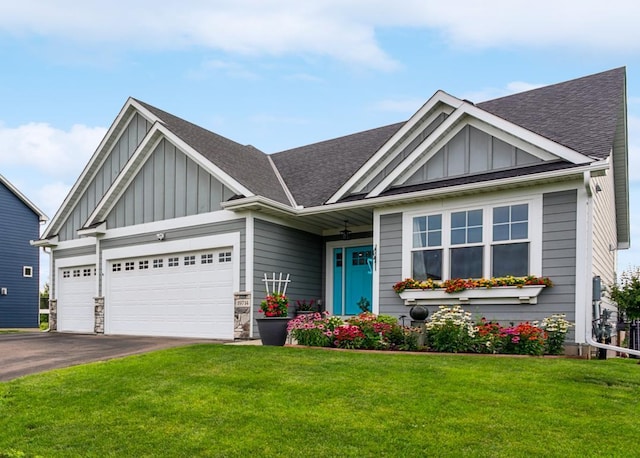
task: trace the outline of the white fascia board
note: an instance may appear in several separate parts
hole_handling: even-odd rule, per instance
[[[542,181],[551,180],[572,176],[582,176],[585,171],[590,172],[604,165],[600,163],[595,164],[534,174],[480,182],[439,188],[422,191],[418,191],[387,196],[370,198],[358,201],[339,203],[317,207],[311,207],[298,211],[299,216],[318,214],[358,207],[379,207],[385,205],[394,205],[415,199],[428,198],[449,197],[453,194],[475,192],[487,189],[488,183],[493,188],[504,186],[513,186]]]
[[[375,176],[394,158],[384,158],[391,149],[396,147],[398,142],[430,113],[440,103],[450,106],[454,109],[460,106],[463,101],[448,94],[443,91],[439,90],[399,129],[356,173],[331,196],[327,203],[334,203],[343,197],[363,178],[368,174]],[[398,151],[402,151],[402,147],[412,141],[415,135],[405,140],[402,145],[398,146]],[[382,162],[378,163],[381,159],[385,159]]]
[[[55,247],[59,244],[59,239],[57,235],[48,239],[30,240],[30,245],[32,246],[45,248],[50,247]]]
[[[530,144],[537,146],[543,150],[548,151],[562,159],[575,164],[584,164],[594,161],[591,158],[533,132],[481,109],[471,104],[465,104],[464,109],[469,115],[483,121],[515,136]]]
[[[540,149],[535,150],[539,155],[544,156],[543,152],[547,151],[551,155],[546,157],[563,159],[575,164],[587,164],[593,160],[575,151],[476,107],[464,101],[461,106],[452,114],[420,145],[393,171],[366,196],[374,197],[380,194],[393,184],[407,178],[427,161],[458,132],[466,125],[460,121],[468,116],[467,124],[471,122],[474,118],[485,123],[482,128],[485,131],[489,130],[499,138],[510,138],[512,142],[518,138],[523,141],[522,145],[532,145]],[[426,151],[431,151],[432,155],[422,155]],[[506,137],[501,131],[510,136]]]
[[[233,211],[244,210],[252,210],[258,207],[263,206],[278,210],[289,215],[296,215],[300,210],[262,196],[253,195],[248,197],[220,203],[224,209]]]
[[[394,183],[397,179],[406,174],[409,168],[422,157],[424,152],[428,150],[433,150],[432,155],[439,150],[439,145],[446,142],[446,134],[455,126],[458,121],[465,114],[464,105],[455,110],[441,125],[437,127],[427,139],[422,143],[408,156],[367,195],[368,198],[378,196]],[[430,159],[431,155],[425,155],[423,158],[424,162]]]
[[[195,226],[233,221],[245,219],[245,217],[229,211],[223,210],[206,213],[175,218],[112,229],[108,229],[101,238],[101,240],[106,240],[144,234],[155,234],[159,232],[163,232]]]
[[[49,219],[44,213],[9,181],[5,177],[0,174],[0,182],[6,187],[28,207],[35,213],[39,216],[39,222],[45,222]]]
[[[89,226],[104,219],[111,211],[127,188],[141,170],[149,156],[151,155],[163,138],[166,139],[191,159],[214,176],[235,193],[252,195],[254,194],[209,161],[170,131],[161,122],[156,122],[149,131],[118,176],[96,207],[87,220],[86,225]]]
[[[56,246],[52,247],[52,252],[56,253],[55,252],[59,250],[88,247],[89,246],[94,246],[96,242],[96,237],[83,237],[83,238],[64,241],[58,242]]]
[[[58,231],[60,226],[67,218],[75,206],[77,199],[79,199],[91,182],[93,178],[110,153],[112,148],[134,115],[137,110],[152,123],[159,119],[154,116],[131,98],[129,98],[125,103],[123,107],[118,114],[92,156],[86,165],[49,224],[43,233],[42,238],[47,238],[54,232]]]
[[[515,186],[549,180],[556,180],[564,177],[575,176],[582,177],[584,173],[596,173],[609,167],[605,160],[594,163],[567,169],[562,169],[528,175],[518,176],[474,183],[464,184],[408,193],[404,193],[381,197],[377,196],[356,201],[343,202],[299,209],[294,209],[275,201],[258,196],[226,202],[222,204],[225,209],[235,211],[245,210],[250,211],[265,207],[278,211],[288,216],[297,216],[302,217],[358,208],[378,208],[385,205],[395,205],[415,199],[446,197],[460,193],[470,193],[486,189],[489,183],[492,187]]]
[[[78,230],[77,233],[80,236],[91,236],[95,237],[97,235],[103,235],[106,231],[106,222],[103,222],[98,225],[93,227],[81,229]]]

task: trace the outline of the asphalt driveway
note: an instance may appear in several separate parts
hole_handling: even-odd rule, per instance
[[[217,343],[219,341],[191,339],[157,337],[89,335],[34,332],[18,332],[20,333],[0,334],[0,381],[6,381],[30,374],[42,372],[58,368],[105,360],[167,348],[188,345],[195,343]]]

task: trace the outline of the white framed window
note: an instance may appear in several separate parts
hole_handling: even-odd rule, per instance
[[[212,264],[213,262],[213,254],[211,253],[201,254],[201,264]]]
[[[27,277],[29,278],[33,277],[33,267],[31,266],[23,266],[23,277]]]
[[[149,261],[147,260],[140,260],[138,264],[138,266],[139,270],[149,269]]]
[[[194,265],[196,264],[195,257],[196,259],[195,255],[187,255],[189,256],[184,256],[184,264],[185,266]]]
[[[112,266],[112,272],[120,272],[122,270],[122,266],[121,263],[113,263]]]
[[[171,257],[169,258],[168,259],[168,267],[175,267],[179,266],[179,258],[177,257]]]
[[[126,263],[125,261],[125,271],[130,271],[135,269],[135,262],[131,261],[127,261]]]
[[[492,265],[491,271],[493,277],[500,277],[508,275],[519,276],[524,276],[529,274],[530,245],[529,240],[529,204],[519,204],[493,208],[492,243],[491,253]]]
[[[218,259],[219,263],[231,262],[232,258],[231,257],[231,252],[220,252],[219,255]]]
[[[80,277],[80,269],[74,269],[73,272],[73,277]]]
[[[538,196],[526,200],[522,199],[511,202],[497,200],[478,205],[475,199],[470,199],[467,205],[458,201],[450,209],[444,210],[442,205],[425,206],[424,211],[417,207],[403,214],[403,278],[444,280],[454,278],[487,278],[491,277],[541,275],[542,197]]]
[[[93,268],[84,268],[83,271],[83,277],[90,277],[92,273]]]
[[[68,270],[64,270],[63,273],[63,278],[70,278],[70,271]]]
[[[163,259],[161,258],[157,258],[159,259],[153,259],[153,267],[154,269],[158,268],[162,268],[163,266]]]

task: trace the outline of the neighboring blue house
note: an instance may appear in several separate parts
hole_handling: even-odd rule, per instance
[[[38,240],[40,224],[47,220],[47,216],[0,174],[0,328],[35,328],[39,326],[39,248],[31,245],[30,240]]]
[[[221,338],[257,336],[255,321],[265,290],[262,275],[283,272],[292,276],[287,292],[291,299],[317,299],[328,312],[345,317],[359,313],[358,302],[369,303],[373,312],[405,317],[414,304],[425,304],[433,311],[442,303],[459,303],[474,315],[503,323],[538,320],[559,312],[577,324],[569,342],[587,344],[591,335],[592,277],[599,276],[605,285],[615,280],[616,250],[630,247],[626,86],[624,67],[476,104],[438,91],[407,121],[273,154],[230,140],[138,100],[129,98],[37,244],[51,249],[51,328],[60,331]],[[507,276],[549,276],[554,287],[480,289],[452,296],[436,291],[393,292],[394,283],[406,278],[440,280]]]

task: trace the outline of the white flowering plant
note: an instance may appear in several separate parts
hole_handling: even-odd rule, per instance
[[[543,319],[538,326],[546,332],[545,353],[548,354],[562,354],[564,351],[564,344],[568,330],[574,324],[567,320],[565,314],[552,314],[552,315]]]
[[[434,312],[425,324],[426,334],[426,343],[431,350],[441,352],[466,352],[470,351],[473,345],[476,333],[476,329],[470,313],[463,310],[460,306],[457,305],[452,307],[440,306],[438,311]]]

